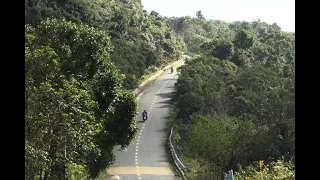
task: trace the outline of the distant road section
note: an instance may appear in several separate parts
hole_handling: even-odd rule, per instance
[[[113,178],[123,180],[135,180],[139,179],[154,180],[182,180],[182,178],[174,175],[178,174],[173,170],[173,165],[169,162],[171,161],[170,156],[166,149],[166,134],[168,133],[166,128],[167,118],[169,114],[169,109],[171,101],[171,94],[174,90],[174,83],[177,81],[178,75],[176,71],[171,73],[170,69],[165,71],[150,85],[145,89],[139,100],[139,108],[137,118],[137,124],[140,128],[134,141],[125,151],[121,152],[117,147],[114,151],[116,158],[115,163],[107,170],[108,174],[114,175]],[[147,122],[142,122],[142,117],[141,115],[143,110],[147,110],[149,115]],[[182,65],[183,61],[180,63],[176,64],[175,67]]]

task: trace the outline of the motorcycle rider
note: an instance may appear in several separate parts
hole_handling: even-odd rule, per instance
[[[145,109],[142,113],[142,117],[146,117],[146,121],[148,117],[148,114],[146,110]]]

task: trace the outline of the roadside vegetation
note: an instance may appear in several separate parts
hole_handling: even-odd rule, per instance
[[[223,179],[229,170],[233,169],[236,179],[294,179],[295,145],[295,40],[294,33],[283,32],[276,24],[270,25],[260,21],[250,22],[236,22],[229,24],[218,21],[208,21],[202,18],[179,17],[169,19],[173,27],[185,40],[189,51],[188,39],[200,38],[204,41],[191,41],[191,53],[198,53],[197,57],[186,61],[185,65],[179,69],[181,73],[176,84],[177,89],[174,98],[174,106],[173,125],[178,129],[177,142],[182,159],[191,168],[191,172],[187,173],[188,179]],[[257,162],[264,162],[264,169],[259,169]]]
[[[124,148],[130,144],[137,131],[135,116],[137,105],[132,90],[136,88],[141,78],[180,58],[186,48],[182,38],[175,33],[161,16],[154,11],[150,14],[143,10],[140,1],[127,1],[113,0],[109,1],[93,0],[68,0],[60,1],[26,0],[25,5],[25,71],[26,75],[25,108],[25,179],[95,179],[104,170],[110,166],[114,160],[113,149],[114,145],[120,145]]]
[[[114,162],[113,147],[118,144],[124,148],[130,144],[137,131],[135,116],[137,106],[133,91],[143,79],[157,70],[187,54],[193,56],[179,69],[180,73],[173,101],[171,123],[179,130],[174,139],[183,160],[192,170],[186,175],[191,179],[222,179],[230,169],[234,170],[236,179],[294,179],[295,141],[295,34],[282,31],[276,24],[270,25],[261,21],[228,23],[221,21],[204,19],[201,11],[197,12],[197,18],[185,17],[163,17],[155,11],[149,13],[142,9],[141,1],[112,0],[108,1],[98,0],[25,0],[25,7],[25,132],[25,179],[95,179],[102,176],[102,172]]]

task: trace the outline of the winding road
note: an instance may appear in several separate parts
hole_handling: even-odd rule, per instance
[[[167,119],[169,114],[169,110],[171,98],[171,94],[174,90],[174,84],[177,80],[178,76],[176,72],[171,73],[169,69],[161,74],[158,78],[145,89],[139,100],[139,108],[137,116],[137,125],[139,126],[139,130],[134,141],[131,143],[125,151],[120,151],[116,148],[114,151],[116,158],[114,164],[107,170],[108,174],[114,175],[114,179],[127,180],[136,180],[140,179],[145,180],[181,180],[182,178],[178,176],[175,170],[169,153],[167,149],[166,140],[168,131],[167,128]],[[148,111],[149,116],[147,122],[142,122],[142,118],[141,114],[144,109]]]

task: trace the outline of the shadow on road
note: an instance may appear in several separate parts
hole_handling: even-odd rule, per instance
[[[174,89],[175,87],[176,86],[172,86],[168,87],[165,88],[169,89]]]
[[[167,128],[165,128],[157,130],[157,132],[167,132]]]
[[[145,121],[141,119],[138,120],[137,118],[136,122],[139,123],[144,123]]]
[[[172,95],[171,94],[173,93],[169,92],[167,93],[158,93],[158,97],[159,96],[162,98],[171,98]]]
[[[159,108],[170,108],[170,104],[166,104],[164,105],[157,107]]]
[[[159,104],[171,104],[171,99],[169,99],[156,103]]]
[[[156,161],[158,162],[165,162],[165,163],[169,162],[169,158],[171,158],[167,155],[161,155],[160,157],[162,158],[159,160]]]
[[[168,115],[163,117],[165,119],[169,119],[170,116]]]

